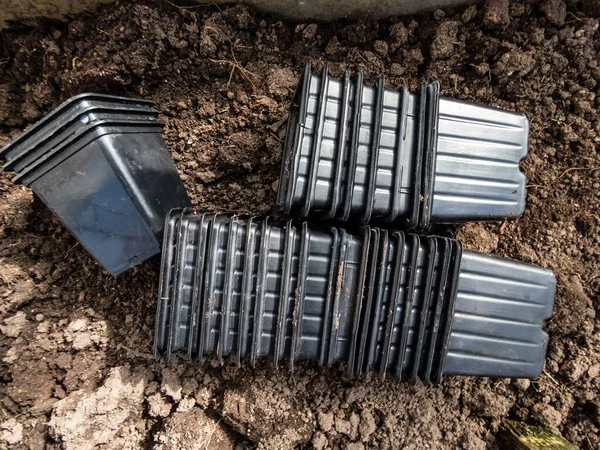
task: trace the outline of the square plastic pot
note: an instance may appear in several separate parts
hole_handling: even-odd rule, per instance
[[[162,127],[153,111],[112,110],[105,105],[101,107],[85,105],[85,109],[77,106],[70,114],[51,114],[57,121],[55,129],[46,119],[26,132],[26,138],[19,137],[5,148],[3,155],[12,157],[12,168],[18,171],[12,181],[30,186],[36,194],[60,219],[82,244],[109,273],[116,275],[160,253],[165,216],[171,208],[190,206],[190,201],[161,135]],[[71,110],[73,102],[66,102]]]

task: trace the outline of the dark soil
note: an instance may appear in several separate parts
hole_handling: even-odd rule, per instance
[[[318,70],[327,62],[333,75],[339,77],[346,67],[363,72],[370,83],[384,72],[389,88],[407,84],[414,90],[422,80],[440,80],[444,95],[527,113],[531,122],[530,153],[523,166],[528,178],[527,211],[517,222],[466,225],[453,231],[468,247],[552,268],[559,281],[554,314],[547,327],[550,337],[546,369],[537,380],[447,378],[439,389],[367,377],[354,378],[304,362],[294,372],[265,363],[259,369],[237,368],[232,360],[222,369],[213,361],[202,366],[178,360],[167,363],[151,359],[158,264],[149,262],[115,279],[104,272],[28,189],[10,184],[10,173],[0,178],[0,446],[40,448],[48,447],[165,448],[325,447],[368,448],[498,448],[498,426],[506,417],[551,427],[584,449],[600,449],[600,215],[600,57],[600,12],[594,1],[566,5],[560,0],[549,0],[533,5],[504,0],[488,5],[401,19],[326,24],[285,22],[239,6],[231,8],[175,6],[171,3],[127,2],[70,22],[2,32],[0,58],[0,145],[7,142],[66,98],[85,90],[153,99],[166,124],[164,136],[193,202],[203,208],[268,213],[273,206],[284,132],[283,119],[306,60]]]

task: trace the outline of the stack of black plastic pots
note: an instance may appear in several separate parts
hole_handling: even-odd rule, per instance
[[[335,227],[320,229],[307,223],[199,212],[191,209],[171,211],[166,223],[154,351],[159,355],[185,350],[190,358],[201,358],[215,351],[220,360],[232,352],[239,362],[248,355],[253,366],[258,358],[268,356],[277,363],[284,357],[293,366],[295,360],[312,359],[327,365],[343,362],[351,374],[374,370],[382,374],[390,371],[397,380],[406,375],[409,379],[438,382],[444,374],[519,377],[536,377],[543,368],[547,337],[540,327],[551,313],[556,282],[552,272],[538,267],[488,256],[462,249],[461,243],[453,239],[363,227],[357,235]]]
[[[387,224],[405,229],[426,228],[433,223],[454,223],[472,220],[493,220],[518,217],[525,208],[525,178],[518,165],[527,154],[528,120],[521,114],[475,105],[439,96],[439,84],[421,85],[418,93],[412,94],[405,87],[398,91],[385,89],[383,76],[375,87],[364,85],[361,73],[353,80],[347,71],[342,81],[331,79],[325,66],[321,75],[312,74],[308,64],[290,110],[276,207],[282,212],[293,216],[335,220],[339,222]]]
[[[12,181],[29,186],[60,219],[108,272],[118,274],[160,252],[165,215],[174,207],[189,206],[190,202],[161,135],[162,127],[148,101],[96,94],[82,94],[68,100],[43,119],[0,150],[0,155],[5,161],[3,169],[17,172]]]
[[[243,217],[184,209],[172,211],[166,222],[155,337],[155,355],[168,356],[180,351],[198,360],[215,351],[220,361],[232,353],[239,363],[247,357],[253,365],[260,357],[270,357],[274,362],[313,359],[324,365],[343,363],[351,374],[369,371],[437,383],[444,374],[517,377],[536,377],[543,368],[548,337],[541,327],[552,311],[556,281],[550,270],[465,250],[457,240],[396,230],[425,229],[429,224],[518,216],[524,208],[525,179],[518,166],[527,151],[528,120],[522,115],[439,98],[437,83],[422,87],[418,95],[384,89],[383,78],[376,88],[364,86],[360,75],[353,81],[347,72],[342,83],[329,78],[326,67],[320,76],[312,74],[308,65],[290,112],[279,186],[277,206],[283,213],[312,220]],[[366,223],[388,224],[393,229],[359,226]],[[348,230],[330,224],[335,221],[348,223]]]

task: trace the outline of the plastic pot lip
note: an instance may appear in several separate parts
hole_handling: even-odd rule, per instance
[[[44,155],[34,162],[21,170],[12,180],[13,183],[21,183],[28,186],[69,157],[82,150],[93,141],[105,135],[116,134],[153,133],[161,134],[163,123],[157,121],[150,124],[144,121],[122,121],[103,120],[92,122],[85,132],[72,136],[60,145]]]
[[[153,116],[158,115],[158,112],[148,107],[144,106],[138,108],[132,107],[119,107],[120,105],[103,102],[103,104],[83,105],[82,104],[76,105],[72,111],[63,110],[55,117],[54,121],[46,123],[34,133],[27,138],[16,142],[18,138],[3,148],[4,153],[0,153],[0,157],[10,161],[18,158],[29,151],[33,148],[43,144],[44,141],[53,139],[55,135],[74,122],[81,119],[82,115],[90,114],[95,110],[104,109],[108,111],[112,110],[116,113],[126,113]]]
[[[64,128],[75,125],[78,121],[82,121],[82,126],[77,130],[68,135],[65,135],[64,139],[56,145],[59,145],[70,137],[85,132],[85,127],[90,126],[99,120],[111,120],[119,122],[129,120],[140,120],[147,121],[149,124],[160,123],[157,119],[159,112],[151,110],[147,111],[135,110],[116,110],[104,107],[91,107],[74,116],[68,120],[64,120],[54,131],[39,139],[35,139],[26,147],[22,148],[20,152],[9,158],[5,161],[2,167],[5,170],[12,170],[14,166],[44,145],[48,141],[55,138],[65,132]],[[83,116],[95,113],[105,113],[103,112],[116,114],[115,118],[95,119],[86,123],[82,120]]]
[[[0,149],[0,157],[2,157],[12,149],[18,145],[22,144],[27,140],[32,138],[53,120],[68,112],[69,108],[77,108],[77,103],[87,101],[91,102],[96,101],[113,102],[117,107],[119,104],[126,105],[135,105],[146,106],[151,111],[152,102],[148,100],[93,93],[83,93],[78,95],[71,97],[59,105],[52,111],[37,122],[32,125],[10,142]]]

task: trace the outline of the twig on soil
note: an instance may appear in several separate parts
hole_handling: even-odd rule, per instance
[[[585,438],[587,442],[589,448],[593,448],[592,444],[588,436],[585,437]]]
[[[256,78],[260,78],[255,74],[249,71],[240,65],[240,64],[235,55],[233,47],[231,47],[231,54],[234,62],[237,66],[238,70],[240,70],[245,76],[252,85],[256,91],[256,87],[252,81],[249,77],[249,75],[251,75]]]
[[[252,85],[253,91],[257,90],[256,84],[252,81],[251,76],[258,79],[259,77],[242,66],[241,65],[236,58],[232,47],[231,51],[233,60],[221,60],[209,59],[210,62],[228,64],[231,66],[231,70],[229,78],[226,86],[229,88],[233,75],[236,69],[240,72],[243,77]]]
[[[571,12],[567,12],[567,15],[573,16],[574,20],[565,22],[565,24],[569,24],[577,21],[579,22],[583,22],[585,21],[581,19]]]
[[[363,53],[358,53],[358,55],[364,62],[368,64],[370,62],[361,54]]]
[[[117,346],[117,350],[121,350],[121,349],[126,351],[133,356],[137,358],[149,359],[153,359],[153,355],[149,353],[145,352],[139,352],[132,349],[122,344],[118,344]]]
[[[67,257],[72,250],[76,248],[79,244],[79,242],[76,242],[73,246],[69,248],[65,254],[65,257]]]
[[[489,67],[488,67],[486,72],[487,72],[489,80],[490,82],[492,78],[492,76],[491,71]],[[471,64],[469,64],[469,65],[477,70],[479,70],[481,67],[481,65]]]
[[[556,379],[550,375],[544,368],[543,373],[543,374],[547,376],[556,386],[560,386],[560,385]]]
[[[44,239],[44,237],[42,236],[35,235],[25,231],[22,232],[22,233],[27,236],[33,239]]]
[[[203,30],[209,32],[207,31],[212,31],[216,37],[217,35],[218,37],[219,32],[216,28],[206,25],[205,25],[203,29]]]
[[[284,117],[277,122],[271,125],[270,128],[275,134],[283,124],[287,122],[289,115],[285,113]]]
[[[213,435],[216,430],[222,419],[223,418],[220,418],[215,425],[212,430],[209,436],[206,444],[205,449],[208,449]]]
[[[600,170],[600,166],[597,166],[593,167],[576,167],[570,168],[566,170],[557,177],[554,181],[555,183],[562,179],[567,173],[574,171],[581,171],[579,170],[587,171],[591,171]],[[531,184],[524,186],[527,188],[539,188],[548,187],[543,185],[542,185]]]
[[[199,8],[203,6],[207,6],[208,5],[203,5],[185,6],[180,6],[168,0],[164,0],[167,1],[165,2],[171,5],[180,10],[184,10],[193,9]],[[215,6],[217,6],[216,3]]]
[[[284,142],[284,140],[278,137],[275,133],[271,132],[271,136],[279,142],[282,143]]]
[[[600,166],[596,167],[576,167],[570,168],[564,171],[560,176],[556,178],[555,182],[561,179],[563,176],[572,171],[581,170],[588,170],[592,171],[596,170],[600,170]]]
[[[12,285],[13,285],[7,277],[2,273],[0,273],[0,278],[1,276],[4,282],[5,282],[9,289],[12,289]]]
[[[504,234],[506,227],[508,223],[508,221],[506,220],[504,220],[499,229],[499,234],[502,235]]]

